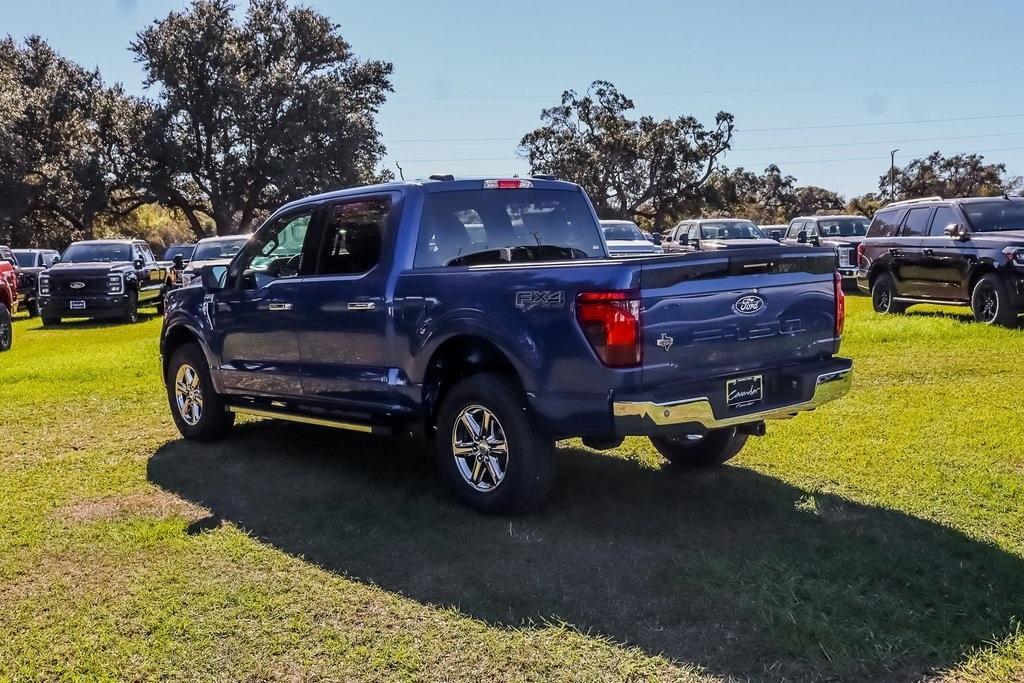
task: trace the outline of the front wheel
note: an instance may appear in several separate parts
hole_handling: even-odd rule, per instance
[[[180,433],[187,439],[210,440],[226,434],[233,425],[235,415],[227,410],[221,396],[217,394],[213,385],[205,355],[196,343],[182,345],[174,351],[168,364],[165,380],[172,417]]]
[[[440,468],[460,502],[483,513],[524,512],[538,508],[544,501],[554,480],[554,463],[553,442],[538,431],[532,420],[524,392],[517,382],[505,375],[482,373],[462,379],[445,396],[438,412],[436,448]]]
[[[129,292],[126,305],[122,315],[122,321],[126,323],[133,324],[138,322],[138,294],[134,292]]]
[[[27,312],[29,319],[40,315],[40,310],[38,302],[32,300],[27,306]]]
[[[1018,322],[1018,312],[1011,307],[1007,290],[1003,279],[996,275],[989,273],[980,278],[974,287],[971,298],[971,307],[975,320],[982,323],[1007,327],[1015,327]]]
[[[54,327],[60,324],[62,318],[58,317],[42,315],[41,317],[42,327]]]
[[[689,467],[705,467],[719,465],[729,460],[739,453],[748,439],[748,434],[741,433],[735,428],[723,428],[709,431],[702,435],[654,436],[650,439],[657,451],[674,465]]]
[[[9,310],[4,304],[0,304],[0,352],[8,351],[11,347],[13,342],[13,329],[12,318]]]

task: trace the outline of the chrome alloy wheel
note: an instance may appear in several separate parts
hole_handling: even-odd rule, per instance
[[[876,285],[873,295],[876,310],[883,312],[888,312],[891,306],[891,293],[887,287],[883,285]]]
[[[199,374],[193,367],[187,364],[182,364],[176,373],[174,391],[176,406],[182,419],[190,426],[194,426],[201,420],[203,407],[203,400]]]
[[[11,324],[7,318],[0,319],[0,351],[9,348],[12,344],[12,337],[13,337]]]
[[[486,492],[496,489],[505,478],[509,457],[508,446],[504,431],[500,423],[491,411],[481,405],[470,405],[462,410],[454,424],[451,437],[452,451],[458,471],[464,480],[477,491]]]
[[[998,310],[998,296],[994,288],[986,282],[983,282],[978,285],[974,296],[976,301],[975,305],[981,320],[986,323],[991,323],[996,319]]]

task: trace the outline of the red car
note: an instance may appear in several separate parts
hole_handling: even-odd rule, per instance
[[[5,246],[0,246],[0,352],[9,350],[12,344],[12,315],[17,312],[18,300],[18,282],[19,276],[17,270],[15,257],[9,248]]]

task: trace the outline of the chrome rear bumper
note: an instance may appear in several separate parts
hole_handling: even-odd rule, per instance
[[[728,427],[767,420],[792,418],[800,412],[809,411],[845,395],[852,386],[852,367],[818,375],[813,394],[810,399],[794,404],[778,406],[763,410],[720,418],[715,415],[711,402],[706,396],[667,403],[617,401],[613,403],[613,417],[617,419],[645,419],[660,427],[687,424],[696,424],[708,429]]]

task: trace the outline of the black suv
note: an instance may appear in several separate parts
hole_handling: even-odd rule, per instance
[[[805,244],[816,246],[834,247],[838,257],[838,270],[845,284],[853,287],[858,274],[857,249],[867,234],[869,221],[866,217],[858,215],[815,215],[794,218],[790,223],[786,234],[780,241],[788,245]]]
[[[1014,327],[1024,306],[1024,198],[1003,196],[950,199],[935,197],[891,203],[876,213],[860,249],[858,283],[859,290],[871,293],[874,310],[881,313],[901,313],[914,303],[970,305],[976,321]]]
[[[158,265],[148,244],[141,240],[95,240],[72,243],[66,250],[58,263],[38,276],[39,311],[44,325],[58,324],[62,317],[85,317],[89,318],[116,317],[126,322],[137,322],[139,307],[155,306],[159,314],[163,313],[167,271]]]

